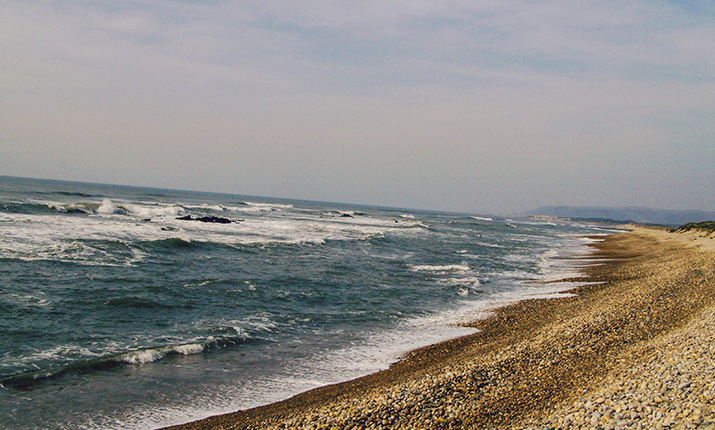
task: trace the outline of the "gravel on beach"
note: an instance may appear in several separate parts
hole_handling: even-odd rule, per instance
[[[340,384],[315,389],[279,403],[173,427],[177,429],[489,429],[518,428],[543,429],[631,429],[694,428],[715,429],[715,238],[694,233],[670,233],[660,229],[634,228],[632,232],[612,235],[595,244],[597,256],[607,262],[584,269],[588,283],[574,290],[569,297],[527,300],[498,309],[488,318],[470,324],[480,329],[476,334],[416,350],[385,371]]]

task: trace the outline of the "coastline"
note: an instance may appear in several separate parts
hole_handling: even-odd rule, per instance
[[[663,230],[633,227],[631,233],[614,234],[592,245],[606,264],[581,269],[588,276],[577,281],[590,283],[570,291],[574,296],[526,300],[495,310],[490,318],[471,323],[480,332],[413,351],[387,370],[358,379],[305,392],[286,401],[167,428],[174,429],[331,428],[533,428],[628,427],[646,423],[656,428],[691,419],[704,425],[714,419],[713,400],[715,389],[705,382],[715,380],[701,375],[673,385],[673,394],[661,382],[656,399],[626,392],[626,386],[634,393],[642,386],[654,385],[651,369],[662,369],[678,353],[662,347],[669,342],[687,342],[710,327],[701,323],[715,305],[715,239],[694,234],[669,233]],[[700,393],[690,413],[683,415],[683,390]],[[638,397],[641,410],[634,415],[614,403]],[[715,348],[700,340],[697,345],[704,345],[712,361]],[[688,361],[680,357],[677,364],[683,366]],[[675,381],[686,372],[670,377]],[[681,410],[673,415],[668,407]],[[715,345],[713,337],[703,337]],[[707,370],[715,366],[700,365]]]

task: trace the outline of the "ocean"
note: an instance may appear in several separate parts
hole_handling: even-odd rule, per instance
[[[340,382],[384,369],[412,349],[474,332],[459,323],[483,317],[493,308],[522,298],[550,296],[576,284],[547,282],[575,275],[587,256],[589,243],[612,231],[596,224],[485,215],[447,213],[185,191],[4,177],[0,181],[0,429],[152,429],[277,401],[318,386]]]

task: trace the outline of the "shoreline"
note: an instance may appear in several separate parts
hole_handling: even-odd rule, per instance
[[[581,268],[586,277],[572,280],[592,283],[570,290],[568,297],[523,300],[494,310],[490,317],[469,324],[477,333],[419,349],[408,354],[388,369],[347,382],[318,388],[277,403],[171,427],[166,429],[338,428],[579,428],[581,424],[591,426],[596,413],[600,416],[595,424],[618,427],[618,413],[583,412],[580,425],[573,405],[580,403],[582,409],[594,409],[594,401],[581,402],[616,376],[633,368],[644,368],[645,351],[659,351],[654,345],[700,321],[697,316],[715,307],[715,239],[691,234],[671,233],[658,229],[631,227],[632,232],[614,234],[590,245],[597,250],[593,257],[606,259],[605,264]],[[700,419],[715,419],[715,410],[700,407]]]

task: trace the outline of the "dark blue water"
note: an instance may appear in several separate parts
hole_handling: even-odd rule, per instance
[[[385,368],[407,350],[471,332],[455,324],[481,316],[493,306],[527,296],[553,292],[554,286],[538,282],[568,275],[575,269],[561,257],[586,252],[586,235],[605,233],[595,226],[563,222],[439,213],[192,192],[0,177],[0,382],[0,428],[154,428],[275,401],[314,387],[348,379]]]

